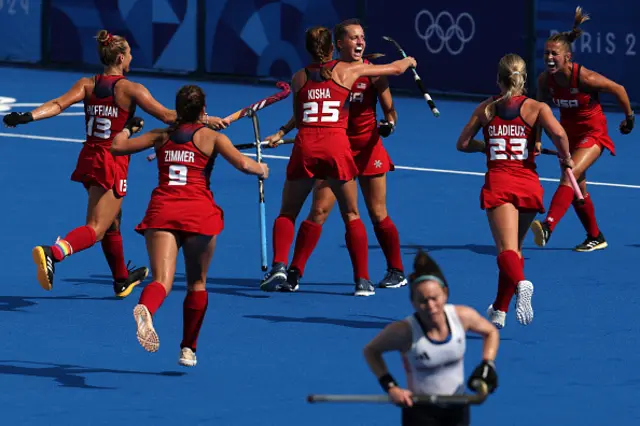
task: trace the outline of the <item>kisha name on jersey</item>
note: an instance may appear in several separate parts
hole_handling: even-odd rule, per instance
[[[488,128],[488,132],[490,137],[500,136],[507,137],[526,137],[526,130],[525,126],[519,125],[490,125]]]
[[[310,100],[325,99],[331,98],[331,93],[329,88],[320,88],[318,89],[309,89],[308,92],[308,99]]]
[[[191,163],[194,163],[194,153],[190,151],[186,151],[178,150],[179,151],[171,150],[165,151],[165,156],[164,161],[167,162]]]
[[[118,111],[119,113],[118,107],[109,105],[90,105],[86,107],[86,113],[91,116],[109,117],[116,118],[118,117]]]

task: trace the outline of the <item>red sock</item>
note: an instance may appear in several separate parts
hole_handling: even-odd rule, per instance
[[[119,281],[124,280],[128,278],[128,271],[125,263],[122,239],[120,231],[107,231],[102,239],[101,244],[104,254],[112,273],[114,280]]]
[[[77,253],[93,246],[96,242],[96,234],[94,229],[86,225],[74,229],[65,236],[63,240],[57,241],[51,248],[53,256],[56,261],[60,261],[74,253]]]
[[[151,314],[154,315],[155,313],[162,304],[167,295],[167,293],[163,285],[157,281],[153,281],[145,287],[141,294],[138,304],[145,305]]]
[[[350,255],[354,273],[354,281],[361,278],[369,280],[368,267],[368,240],[366,230],[362,221],[359,217],[358,219],[350,221],[346,224],[346,235],[345,233],[346,245]]]
[[[293,243],[295,230],[295,220],[291,217],[280,215],[275,220],[273,228],[273,251],[274,255],[273,260],[273,264],[278,262],[287,265],[291,244]]]
[[[509,305],[515,290],[512,291],[511,279],[510,281],[504,272],[500,271],[499,274],[498,285],[498,289],[495,301],[493,302],[493,306],[494,310],[499,310],[504,312],[508,312]]]
[[[395,225],[388,215],[387,217],[378,223],[374,224],[374,230],[378,241],[386,258],[388,268],[403,271],[403,266],[401,256],[399,236],[397,229]]]
[[[208,294],[206,290],[202,291],[188,291],[183,302],[183,338],[180,347],[182,348],[186,347],[190,348],[195,352],[199,334],[208,305]]]
[[[600,232],[595,215],[595,210],[594,205],[591,198],[588,193],[584,195],[584,204],[580,207],[575,201],[573,204],[574,209],[578,216],[585,229],[590,237],[595,238],[599,236]]]
[[[322,226],[312,221],[304,220],[301,225],[298,232],[295,245],[293,259],[291,263],[291,268],[299,269],[301,277],[304,273],[304,269],[309,258],[318,243],[322,230]]]
[[[570,186],[560,185],[553,197],[551,203],[545,222],[547,222],[551,231],[553,231],[555,227],[565,214],[574,198],[574,191]]]
[[[497,258],[497,261],[500,272],[499,279],[498,293],[493,305],[494,309],[506,312],[508,312],[509,305],[514,294],[518,283],[525,279],[523,269],[523,261],[515,251],[511,250],[507,250],[500,253]]]

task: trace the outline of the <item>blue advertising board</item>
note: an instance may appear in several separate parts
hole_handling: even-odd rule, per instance
[[[41,34],[42,0],[0,0],[0,41],[0,61],[9,61],[35,63],[40,61],[41,57]]]
[[[95,36],[100,29],[105,29],[115,34],[126,37],[131,47],[133,56],[132,69],[156,70],[165,70],[175,72],[187,72],[197,70],[197,8],[198,0],[145,0],[129,1],[107,0],[51,0],[50,27],[50,55],[53,62],[96,65],[100,64]]]
[[[640,81],[637,77],[637,71],[640,67],[640,31],[637,26],[640,21],[640,4],[621,0],[609,0],[605,2],[593,0],[582,0],[579,4],[591,19],[580,25],[584,32],[573,44],[573,59],[587,68],[595,71],[625,86],[633,104],[640,101]],[[537,0],[536,33],[536,67],[538,72],[542,72],[545,68],[543,57],[545,41],[552,34],[571,30],[574,20],[576,3],[563,0]],[[614,98],[608,97],[604,99],[611,102]]]
[[[310,58],[305,49],[304,33],[307,28],[321,24],[330,28],[342,20],[357,17],[359,1],[340,0],[206,0],[206,53],[206,72],[256,77],[269,77],[289,80],[294,72],[308,63]]]
[[[429,90],[476,94],[492,94],[497,91],[496,82],[497,64],[501,57],[508,53],[517,53],[527,60],[527,39],[529,31],[528,1],[494,0],[489,3],[473,0],[460,0],[453,2],[436,1],[426,2],[411,0],[397,0],[393,2],[393,12],[390,13],[388,0],[366,0],[366,11],[368,52],[384,49],[388,60],[399,57],[390,44],[382,40],[383,35],[391,37],[401,45],[407,54],[416,58],[419,72]],[[392,86],[416,89],[409,74],[390,80]]]

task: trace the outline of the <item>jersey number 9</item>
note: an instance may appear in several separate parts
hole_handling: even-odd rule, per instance
[[[91,116],[88,121],[87,126],[87,135],[95,137],[102,139],[109,139],[111,136],[111,120],[107,118]]]
[[[187,184],[187,167],[182,165],[171,165],[169,168],[169,174],[168,172],[169,180],[169,186],[178,185],[182,186]]]
[[[318,117],[319,106],[318,102],[313,101],[309,102],[303,103],[303,117],[302,121],[305,123],[314,123],[318,122],[327,123],[336,123],[339,119],[339,109],[341,102],[339,101],[322,101],[322,114]]]

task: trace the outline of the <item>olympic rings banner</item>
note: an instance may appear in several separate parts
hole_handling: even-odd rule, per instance
[[[42,0],[0,0],[0,41],[0,60],[5,61],[33,63],[38,63],[41,59],[41,32],[42,24],[41,20],[42,12]]]
[[[133,56],[132,69],[163,70],[178,72],[196,71],[197,67],[197,30],[196,19],[199,0],[50,0],[51,11],[48,17],[50,29],[50,53],[52,62],[92,65],[100,65],[95,37],[98,30],[107,29],[113,33],[126,37],[131,47]]]
[[[571,30],[577,3],[590,15],[591,19],[582,24],[583,34],[573,45],[573,57],[575,61],[625,86],[633,105],[640,101],[640,80],[637,75],[640,68],[640,30],[638,26],[640,19],[640,7],[637,3],[620,0],[609,0],[605,2],[593,0],[582,0],[578,3],[565,0],[538,0],[536,22],[536,67],[538,72],[542,72],[545,67],[543,57],[545,41],[551,34]],[[615,102],[613,96],[606,96],[602,101]]]
[[[498,61],[505,53],[517,53],[526,60],[529,52],[527,44],[529,5],[527,1],[493,0],[489,3],[475,0],[435,1],[395,0],[393,4],[393,15],[390,15],[388,0],[367,0],[367,51],[385,50],[387,60],[398,57],[392,46],[385,45],[382,36],[386,35],[395,39],[409,55],[416,58],[419,72],[429,91],[436,92],[441,91],[471,94],[493,94],[497,92],[496,79]],[[392,86],[416,90],[411,74],[389,79]],[[501,15],[495,11],[508,11]]]

